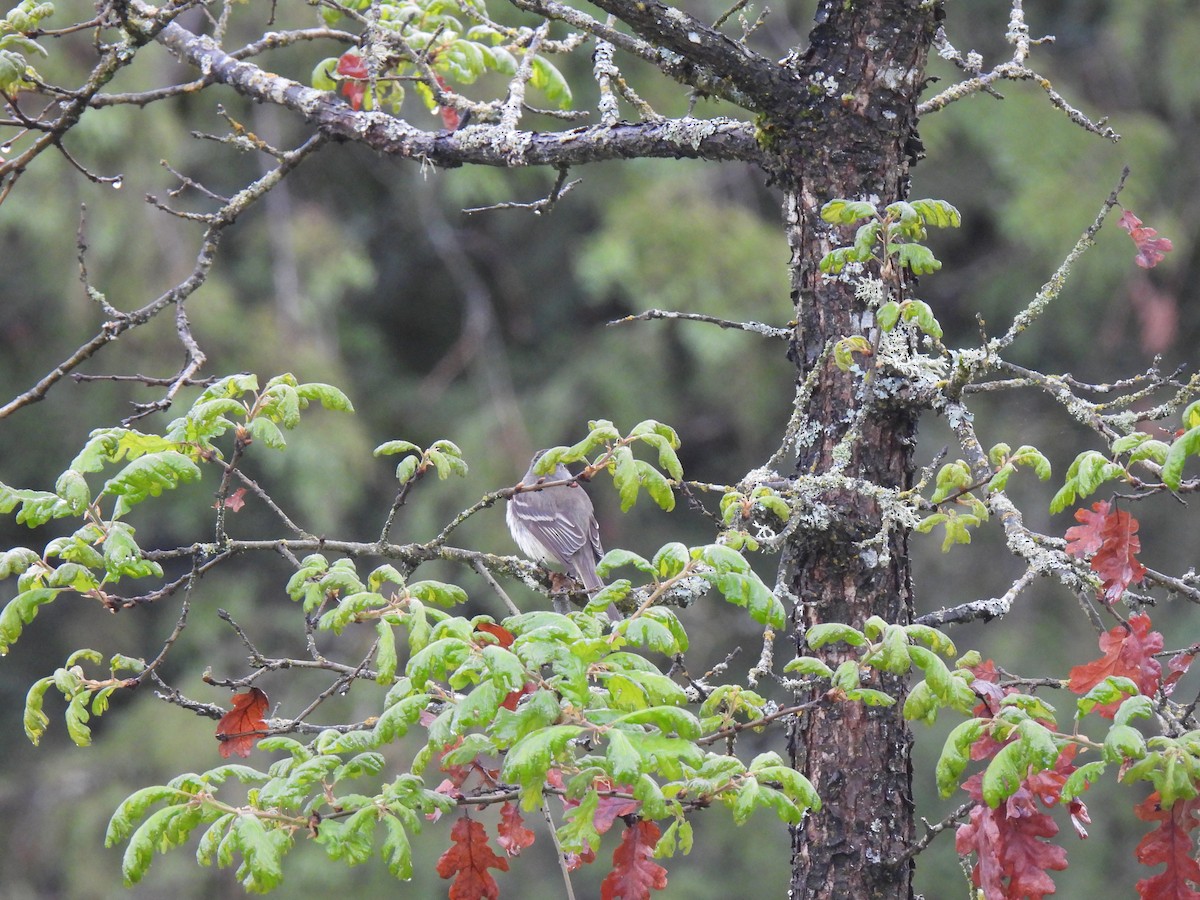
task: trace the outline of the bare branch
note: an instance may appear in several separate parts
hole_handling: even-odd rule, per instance
[[[646,321],[658,319],[696,321],[717,325],[722,328],[748,331],[770,338],[788,340],[792,335],[792,329],[771,326],[755,321],[741,322],[724,319],[704,314],[675,312],[658,309],[652,309],[638,314],[631,315],[609,322],[608,326],[621,325],[636,321]]]

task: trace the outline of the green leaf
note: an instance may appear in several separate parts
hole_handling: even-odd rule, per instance
[[[275,423],[265,416],[260,416],[251,420],[246,427],[246,431],[254,442],[260,443],[271,449],[280,450],[285,449],[286,443],[281,431]]]
[[[951,731],[944,744],[943,749],[935,768],[935,777],[940,795],[944,798],[949,797],[958,787],[959,779],[970,760],[970,748],[984,733],[988,725],[988,719],[975,718],[959,724]]]
[[[37,614],[39,607],[54,600],[63,588],[34,588],[20,593],[0,611],[0,656],[6,655],[9,649],[18,639],[25,625],[31,623]]]
[[[4,579],[14,575],[21,575],[39,562],[40,556],[33,550],[21,547],[16,547],[8,551],[0,552],[0,579]],[[48,556],[53,554],[46,552]]]
[[[354,412],[352,404],[348,397],[339,389],[329,384],[314,382],[299,385],[297,391],[301,399],[305,404],[314,400],[318,402],[327,410],[335,411]]]
[[[389,685],[394,681],[398,663],[395,640],[395,636],[392,626],[384,621],[378,621],[376,625],[376,631],[379,641],[375,661],[377,670],[376,682],[385,686]]]
[[[687,651],[688,644],[687,637],[673,612],[662,607],[652,607],[636,618],[624,620],[616,625],[616,629],[631,643],[670,656]]]
[[[889,252],[895,252],[900,265],[909,269],[916,275],[928,274],[938,271],[942,266],[941,262],[935,258],[931,250],[921,244],[904,243],[902,244],[893,244],[888,247]]]
[[[615,449],[612,469],[614,482],[620,496],[622,512],[626,512],[635,504],[640,484],[639,472],[631,450],[626,446],[622,446]]]
[[[16,522],[32,528],[40,526],[53,519],[74,515],[70,504],[56,494],[40,491],[14,489],[0,482],[0,513],[8,513],[19,505],[21,507],[16,516]]]
[[[666,511],[672,511],[675,505],[675,497],[671,486],[667,479],[661,473],[648,463],[638,460],[634,462],[637,469],[639,482],[659,507]]]
[[[911,206],[925,224],[937,227],[961,227],[961,214],[954,206],[944,201],[926,198],[919,200],[911,201]]]
[[[882,331],[889,332],[893,329],[899,320],[900,316],[900,304],[893,300],[882,305],[876,313],[876,319]]]
[[[402,453],[413,453],[420,455],[422,452],[421,448],[411,442],[403,440],[394,440],[383,443],[374,449],[373,455],[377,457]]]
[[[535,808],[540,803],[547,772],[558,755],[563,752],[568,742],[584,731],[580,725],[553,725],[529,734],[512,746],[505,758],[501,773],[501,779],[521,785],[522,807],[527,810]]]
[[[864,336],[855,336],[843,338],[836,342],[834,349],[835,363],[841,371],[846,372],[855,366],[854,353],[870,354],[872,350],[871,343]]]
[[[42,708],[45,692],[53,683],[53,678],[42,678],[33,684],[27,694],[26,699],[23,718],[25,734],[33,745],[38,745],[49,721]]]
[[[282,857],[289,839],[286,833],[276,828],[268,830],[261,819],[253,815],[239,815],[232,825],[231,834],[235,836],[244,861],[236,873],[246,889],[253,892],[265,892],[277,887],[282,880]]]
[[[91,744],[91,730],[86,724],[91,716],[88,705],[92,693],[87,690],[82,690],[71,697],[69,701],[65,716],[67,731],[71,739],[77,746],[84,747]]]
[[[530,80],[531,85],[541,91],[551,103],[556,104],[560,110],[570,108],[572,101],[572,94],[568,83],[560,71],[539,54],[532,59],[532,76]]]
[[[835,199],[828,202],[821,208],[820,215],[824,221],[839,225],[848,225],[865,218],[877,215],[876,209],[871,203],[864,201],[853,201],[842,199]]]
[[[657,569],[650,562],[640,555],[624,549],[614,549],[608,551],[597,564],[597,571],[601,578],[606,578],[615,570],[625,566],[630,565],[651,576],[655,575]]]
[[[226,813],[215,820],[202,836],[198,845],[196,855],[197,861],[200,865],[207,866],[211,865],[221,842],[225,837],[232,822],[235,817],[236,813]]]
[[[913,299],[905,302],[903,314],[905,321],[915,321],[920,329],[935,340],[940,340],[943,335],[943,331],[930,306],[922,300]]]
[[[165,490],[173,489],[182,483],[199,479],[201,474],[199,468],[190,458],[176,451],[163,451],[144,455],[131,462],[115,476],[107,481],[101,491],[101,495],[114,495],[118,497],[114,517],[120,517],[133,506],[153,496],[158,496]]]
[[[1172,490],[1178,491],[1182,483],[1183,470],[1187,457],[1200,455],[1200,425],[1191,428],[1171,444],[1162,468],[1162,475],[1163,483]]]
[[[127,839],[134,831],[136,822],[144,817],[148,809],[156,803],[164,801],[172,801],[177,804],[188,802],[191,798],[190,794],[168,786],[150,786],[138,790],[121,802],[110,818],[103,845],[110,848]]]
[[[867,642],[865,635],[853,627],[839,623],[823,623],[810,627],[806,633],[805,640],[810,649],[816,650],[829,643],[842,642],[855,646],[864,646]]]
[[[613,728],[606,732],[607,747],[606,758],[609,764],[609,772],[614,783],[633,783],[641,776],[642,766],[642,757],[634,748],[628,736],[619,729]]]
[[[1029,760],[1026,747],[1023,741],[1018,740],[1004,746],[1000,749],[984,771],[982,786],[983,799],[993,809],[1018,790],[1028,770]]]
[[[1121,764],[1128,760],[1135,760],[1145,758],[1147,751],[1146,739],[1133,726],[1113,724],[1105,738],[1104,743],[1103,758],[1105,762],[1113,762]]]
[[[803,675],[807,675],[828,678],[832,676],[833,670],[820,659],[805,656],[795,658],[784,666],[784,672],[798,672]]]
[[[854,688],[846,691],[846,700],[861,702],[868,706],[877,707],[886,707],[894,705],[897,701],[893,697],[881,691],[863,688]]]
[[[385,835],[381,848],[381,854],[390,873],[399,880],[406,881],[412,877],[412,856],[410,843],[402,822],[395,815],[385,814],[380,816],[385,828]]]

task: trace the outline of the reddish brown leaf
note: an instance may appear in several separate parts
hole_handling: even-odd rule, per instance
[[[233,695],[233,708],[220,719],[216,732],[221,757],[227,758],[234,754],[244,758],[249,756],[257,738],[266,734],[267,730],[264,714],[269,704],[267,694],[258,688],[252,688],[247,692]]]
[[[213,508],[218,509],[223,507],[234,513],[238,512],[246,504],[244,499],[246,492],[246,488],[238,488],[225,498],[223,502],[220,499],[213,504]]]
[[[640,820],[634,826],[627,828],[623,834],[621,843],[613,854],[614,869],[605,877],[601,887],[601,900],[645,900],[650,897],[650,890],[663,890],[667,885],[667,871],[652,860],[652,853],[662,833],[653,822]]]
[[[507,649],[515,642],[515,636],[512,632],[500,625],[493,623],[481,621],[476,624],[474,628],[475,631],[488,634],[496,638],[496,643],[501,647]]]
[[[1111,603],[1118,601],[1130,583],[1141,583],[1147,569],[1135,558],[1140,549],[1140,541],[1136,533],[1140,524],[1126,511],[1115,511],[1108,516],[1102,531],[1103,545],[1092,558],[1091,566],[1102,578],[1105,598]]]
[[[1062,870],[1068,867],[1065,848],[1043,840],[1058,834],[1058,826],[1050,816],[1035,805],[1033,793],[1024,786],[993,810],[982,801],[982,773],[978,773],[963,785],[976,801],[967,823],[959,827],[956,833],[956,849],[960,856],[975,854],[977,861],[972,870],[973,882],[989,900],[1038,900],[1056,891],[1048,872]]]
[[[1143,821],[1158,823],[1158,827],[1145,836],[1134,851],[1139,862],[1148,866],[1166,864],[1167,870],[1150,878],[1139,880],[1136,886],[1140,900],[1200,900],[1200,865],[1194,855],[1192,833],[1200,823],[1200,798],[1177,801],[1170,809],[1161,809],[1159,805],[1160,796],[1156,791],[1134,809],[1136,814]]]
[[[1168,696],[1173,692],[1176,682],[1186,674],[1199,650],[1195,648],[1189,648],[1188,650],[1182,651],[1171,658],[1168,662],[1167,668],[1169,673],[1162,683],[1163,692]]]
[[[443,126],[446,130],[453,131],[457,130],[461,121],[459,113],[454,107],[442,106],[438,110],[442,120]],[[449,91],[449,85],[440,74],[434,76],[440,88],[445,91]]]
[[[495,854],[488,844],[487,834],[482,824],[464,816],[457,820],[451,831],[452,844],[439,859],[436,865],[437,873],[444,879],[454,878],[449,891],[449,900],[479,900],[483,898],[497,900],[499,893],[498,885],[487,869],[494,868],[504,871],[508,871],[508,863],[506,859]]]
[[[532,682],[526,682],[519,691],[511,691],[500,705],[510,711],[515,711],[520,700],[524,696],[535,693],[538,688],[536,684]]]
[[[1065,535],[1067,541],[1066,552],[1081,559],[1087,559],[1099,550],[1103,543],[1101,532],[1110,509],[1110,503],[1103,501],[1094,502],[1091,510],[1079,508],[1073,515],[1080,525],[1068,528]]]
[[[361,55],[353,52],[347,52],[340,57],[336,69],[337,73],[351,79],[368,79],[368,69]],[[352,109],[357,110],[361,108],[367,85],[363,80],[347,80],[342,83],[341,93],[349,99]]]
[[[519,855],[522,850],[532,845],[535,840],[535,833],[524,826],[524,822],[517,807],[509,801],[501,806],[497,842],[508,855],[514,857]]]
[[[968,823],[960,826],[956,834],[956,849],[962,857],[974,853],[977,860],[972,872],[974,882],[989,900],[1016,900],[1029,897],[1036,900],[1056,890],[1048,872],[1065,869],[1067,865],[1066,849],[1043,840],[1058,834],[1058,825],[1036,802],[1048,808],[1061,802],[1061,790],[1068,777],[1076,768],[1073,761],[1077,748],[1071,744],[1061,752],[1054,768],[1029,776],[1018,790],[996,809],[990,809],[982,799],[982,773],[976,774],[963,785],[975,802]],[[1086,807],[1077,799],[1068,805],[1074,827],[1081,838],[1087,837],[1082,824],[1089,822]]]
[[[605,792],[618,790],[632,794],[632,788],[627,785],[614,785],[606,778],[596,778],[593,783],[594,789],[601,794],[593,821],[593,825],[600,834],[606,833],[612,826],[617,818],[637,813],[641,806],[641,801],[622,797],[604,796]],[[561,773],[558,769],[551,769],[547,776],[547,782],[554,787],[562,789],[564,785]],[[562,800],[564,809],[569,810],[579,805],[580,801],[571,799],[564,796]]]
[[[1139,526],[1137,520],[1125,511],[1111,510],[1107,502],[1100,501],[1093,504],[1091,511],[1078,509],[1074,517],[1083,524],[1069,528],[1066,533],[1068,553],[1081,558],[1090,557],[1091,568],[1102,578],[1104,599],[1109,603],[1116,602],[1131,583],[1140,583],[1147,569],[1135,558],[1140,549],[1140,541],[1136,533]]]
[[[596,857],[595,852],[591,847],[584,847],[580,853],[568,852],[564,853],[564,860],[568,871],[574,871],[580,868],[584,865],[593,863]]]
[[[1141,693],[1150,696],[1158,689],[1161,678],[1161,665],[1153,656],[1163,649],[1163,635],[1151,630],[1151,621],[1147,615],[1139,614],[1130,617],[1128,630],[1124,625],[1118,625],[1100,637],[1099,644],[1103,656],[1091,662],[1071,668],[1069,690],[1082,695],[1109,676],[1122,676],[1132,679]],[[1114,702],[1095,708],[1101,716],[1111,719],[1120,703]]]
[[[641,802],[637,800],[611,796],[601,796],[593,821],[593,825],[599,833],[604,834],[611,828],[617,818],[637,813],[641,806]],[[599,779],[593,784],[596,790],[602,792],[614,790],[621,790],[632,794],[632,788],[627,785],[613,785],[605,779]]]
[[[1158,237],[1156,229],[1143,225],[1142,221],[1129,210],[1125,210],[1120,217],[1119,225],[1128,232],[1138,251],[1134,261],[1142,268],[1152,268],[1162,261],[1166,253],[1173,250],[1173,244],[1169,239]]]

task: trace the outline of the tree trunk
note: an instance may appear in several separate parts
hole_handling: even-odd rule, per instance
[[[798,599],[795,620],[797,646],[804,652],[803,632],[816,622],[842,622],[860,627],[873,614],[893,623],[908,623],[913,611],[906,533],[892,531],[884,545],[862,546],[883,528],[879,503],[853,489],[857,479],[888,487],[909,487],[913,477],[912,454],[918,411],[895,399],[880,401],[881,383],[865,384],[861,372],[842,373],[833,362],[832,344],[851,335],[873,336],[874,325],[850,283],[821,277],[817,266],[823,254],[847,240],[819,218],[820,207],[832,198],[870,199],[884,205],[907,195],[908,167],[918,150],[915,109],[940,8],[921,0],[822,0],[806,54],[796,63],[809,88],[809,102],[774,135],[783,165],[778,177],[785,191],[784,215],[791,250],[792,290],[797,325],[790,353],[802,382],[812,374],[816,384],[806,402],[809,426],[799,433],[796,475],[838,473],[846,479],[821,497],[834,514],[827,523],[794,532],[781,561],[783,579]],[[819,706],[803,716],[791,737],[791,762],[817,786],[825,807],[793,830],[792,897],[833,899],[912,898],[912,863],[889,864],[912,842],[914,834],[909,731],[901,716],[901,703],[885,708],[847,702]],[[884,679],[875,686],[899,698],[904,684],[898,679]],[[822,650],[833,668],[844,659],[837,645]]]

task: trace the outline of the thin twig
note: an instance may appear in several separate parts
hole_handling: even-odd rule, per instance
[[[771,338],[785,340],[791,339],[793,333],[791,329],[771,326],[756,321],[740,322],[703,314],[677,312],[658,309],[651,309],[638,314],[626,316],[609,322],[609,326],[621,325],[637,321],[646,321],[660,319],[698,321],[716,325],[722,328],[741,330],[755,333]]]

